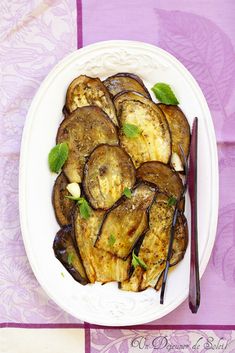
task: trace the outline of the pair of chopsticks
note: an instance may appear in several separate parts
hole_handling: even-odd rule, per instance
[[[185,180],[183,192],[181,198],[185,195],[186,190],[188,185],[191,205],[191,244],[190,271],[189,294],[189,307],[192,313],[197,313],[200,303],[200,285],[199,272],[198,249],[198,240],[197,217],[197,158],[198,136],[198,118],[195,118],[193,123],[191,140],[190,153],[190,163],[188,169],[188,164],[185,155],[180,145],[182,155],[185,160]],[[175,207],[171,229],[170,234],[170,238],[167,255],[166,264],[164,271],[163,279],[160,296],[160,303],[163,304],[167,278],[169,270],[172,253],[172,249],[174,238],[174,234],[178,213],[178,201]]]

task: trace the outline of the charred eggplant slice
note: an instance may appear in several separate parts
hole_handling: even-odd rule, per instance
[[[146,97],[146,98],[151,99],[151,97],[148,91],[140,77],[134,74],[130,73],[119,73],[117,74],[109,77],[105,80],[103,82],[112,97],[123,91],[134,91],[139,93]]]
[[[88,279],[85,272],[80,256],[76,250],[73,241],[71,233],[73,228],[69,225],[62,228],[58,231],[55,238],[53,243],[53,247],[54,253],[56,257],[63,265],[75,280],[84,285],[88,283]]]
[[[93,78],[83,75],[81,75],[72,81],[68,88],[66,96],[66,109],[71,113],[79,107],[94,105],[99,107],[108,115],[115,125],[118,125],[116,115],[115,108],[111,99],[108,91],[104,84],[100,80],[99,78]]]
[[[183,190],[183,184],[181,179],[177,172],[176,172],[169,166],[160,162],[153,161],[151,162],[145,162],[138,168],[136,173],[137,179],[139,179],[156,185],[158,191],[167,195],[174,198],[178,199],[181,197]]]
[[[184,215],[180,214],[178,217],[176,226],[175,230],[173,246],[172,251],[172,257],[170,263],[171,266],[174,266],[181,261],[184,257],[188,244],[188,226],[187,221]]]
[[[84,169],[83,188],[91,205],[96,209],[108,209],[121,197],[125,188],[132,188],[135,182],[135,169],[132,161],[128,154],[123,149],[118,146],[112,146],[103,144],[95,148],[89,157]]]
[[[163,112],[168,122],[171,134],[172,140],[172,150],[171,163],[175,170],[180,172],[184,171],[184,160],[179,146],[181,145],[185,156],[188,157],[190,145],[190,127],[187,118],[179,107],[175,105],[158,104],[159,107]]]
[[[94,245],[100,227],[104,217],[104,211],[91,210],[91,217],[87,220],[85,220],[81,217],[79,212],[76,212],[74,218],[74,232],[76,240],[87,275],[91,283],[94,283],[96,281],[104,283],[112,281],[122,281],[128,278],[131,265],[130,257],[125,261],[116,257],[105,251],[95,248]]]
[[[74,201],[67,198],[68,197],[65,197],[70,195],[66,188],[66,187],[69,183],[67,178],[62,172],[57,178],[54,185],[52,197],[52,200],[56,218],[60,226],[64,226],[70,224],[71,222],[71,217],[75,203]]]
[[[134,163],[135,167],[139,167],[142,163],[153,160],[168,163],[171,156],[171,138],[167,120],[159,107],[155,103],[136,92],[125,92],[115,96],[114,103],[116,107],[119,121],[121,127],[119,135],[121,145],[127,152],[131,156]],[[134,130],[140,132],[134,138],[124,132],[126,127],[136,128]]]
[[[121,284],[121,289],[136,291],[140,291],[150,287],[159,286],[159,282],[161,277],[162,271],[164,270],[170,235],[170,230],[173,218],[174,211],[174,207],[168,205],[168,197],[162,194],[158,194],[156,199],[152,205],[149,214],[149,229],[146,233],[140,248],[138,256],[147,266],[147,271],[138,266],[135,270],[130,278]],[[173,247],[173,254],[171,264],[174,265],[182,259],[187,247],[188,237],[187,226],[184,217],[180,215],[177,222]]]
[[[105,113],[98,107],[94,106],[85,107],[79,108],[71,114],[69,118],[65,119],[60,126],[57,135],[57,143],[67,142],[69,149],[69,154],[68,159],[64,165],[63,170],[70,182],[76,182],[80,183],[82,180],[83,170],[86,158],[96,146],[102,143],[107,143],[111,145],[117,145],[118,143],[117,131],[115,126]]]
[[[112,254],[124,259],[128,257],[140,237],[148,228],[148,210],[154,199],[155,195],[155,190],[149,186],[142,183],[138,185],[132,192],[131,198],[122,198],[119,203],[107,213],[102,224],[95,246],[100,249],[110,252]]]

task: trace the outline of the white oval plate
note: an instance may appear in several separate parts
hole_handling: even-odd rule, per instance
[[[198,183],[198,206],[200,274],[204,272],[210,256],[215,238],[218,208],[218,167],[215,135],[211,117],[206,101],[196,81],[182,64],[175,58],[164,50],[151,45],[139,42],[123,41],[107,41],[88,46],[69,55],[55,66],[43,82],[34,98],[27,117],[23,134],[20,163],[20,213],[22,233],[27,254],[32,268],[40,284],[51,298],[63,309],[77,318],[91,323],[116,326],[142,324],[159,318],[169,313],[185,300],[188,294],[189,272],[189,246],[183,261],[169,274],[164,306],[159,304],[159,293],[152,289],[139,293],[125,292],[118,289],[116,283],[110,283],[103,286],[98,284],[83,286],[75,281],[54,256],[52,248],[53,239],[59,228],[55,218],[51,202],[52,187],[56,176],[49,172],[47,160],[50,149],[54,146],[57,129],[62,119],[62,110],[65,100],[66,89],[71,81],[80,74],[85,74],[103,79],[118,72],[133,72],[142,78],[149,90],[156,82],[165,82],[171,85],[191,125],[195,115],[199,120]],[[187,202],[186,215],[190,226],[189,202]]]

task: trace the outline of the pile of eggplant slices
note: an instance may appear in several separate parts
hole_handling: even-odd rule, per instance
[[[187,221],[184,215],[184,194],[185,162],[188,157],[190,145],[190,127],[182,110],[176,105],[156,104],[152,99],[142,80],[136,74],[120,73],[103,80],[82,75],[72,81],[67,90],[65,106],[63,110],[64,119],[58,129],[56,141],[57,145],[65,143],[68,147],[68,155],[61,172],[55,182],[53,192],[53,204],[57,221],[61,227],[54,240],[53,247],[55,255],[76,281],[84,285],[88,283],[118,281],[120,289],[134,292],[142,291],[149,287],[159,290],[162,284],[163,273],[165,269],[173,216],[177,206],[178,216],[175,228],[170,267],[174,266],[183,259],[188,243],[188,230]],[[77,185],[82,195],[76,199],[69,191],[69,184]]]

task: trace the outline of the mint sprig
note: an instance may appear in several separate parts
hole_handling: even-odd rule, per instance
[[[124,133],[126,137],[131,138],[135,138],[139,136],[141,132],[140,128],[137,126],[133,124],[125,123],[122,126],[123,133]]]
[[[48,158],[49,167],[51,172],[58,173],[60,173],[59,172],[66,161],[68,157],[69,149],[67,143],[60,143],[62,144],[58,144],[54,147],[53,147],[49,153]]]
[[[111,233],[108,239],[108,242],[110,246],[113,246],[115,244],[116,240],[115,236],[112,234]]]
[[[179,103],[179,102],[171,88],[170,85],[169,85],[165,83],[159,82],[160,83],[156,83],[151,89],[154,93],[157,99],[162,103],[169,105],[178,105]]]
[[[127,187],[125,187],[123,193],[127,198],[131,198],[132,197],[132,193],[130,189]]]
[[[79,209],[81,217],[85,219],[86,220],[90,217],[91,213],[91,209],[88,203],[85,198],[79,198],[77,201],[77,202],[79,205]]]
[[[147,266],[144,261],[137,256],[134,252],[133,250],[132,255],[132,265],[135,269],[138,266],[142,267],[145,271],[147,270]]]
[[[170,197],[169,198],[167,204],[168,206],[172,206],[176,205],[177,201],[178,200],[174,197],[172,196]]]
[[[68,195],[65,195],[65,198],[67,198],[71,200],[76,201],[77,205],[79,205],[79,210],[81,217],[85,219],[86,220],[90,217],[91,213],[91,209],[88,203],[85,198],[81,197],[76,197]]]
[[[69,265],[71,265],[74,257],[74,254],[73,253],[69,253],[68,256],[67,260]]]

